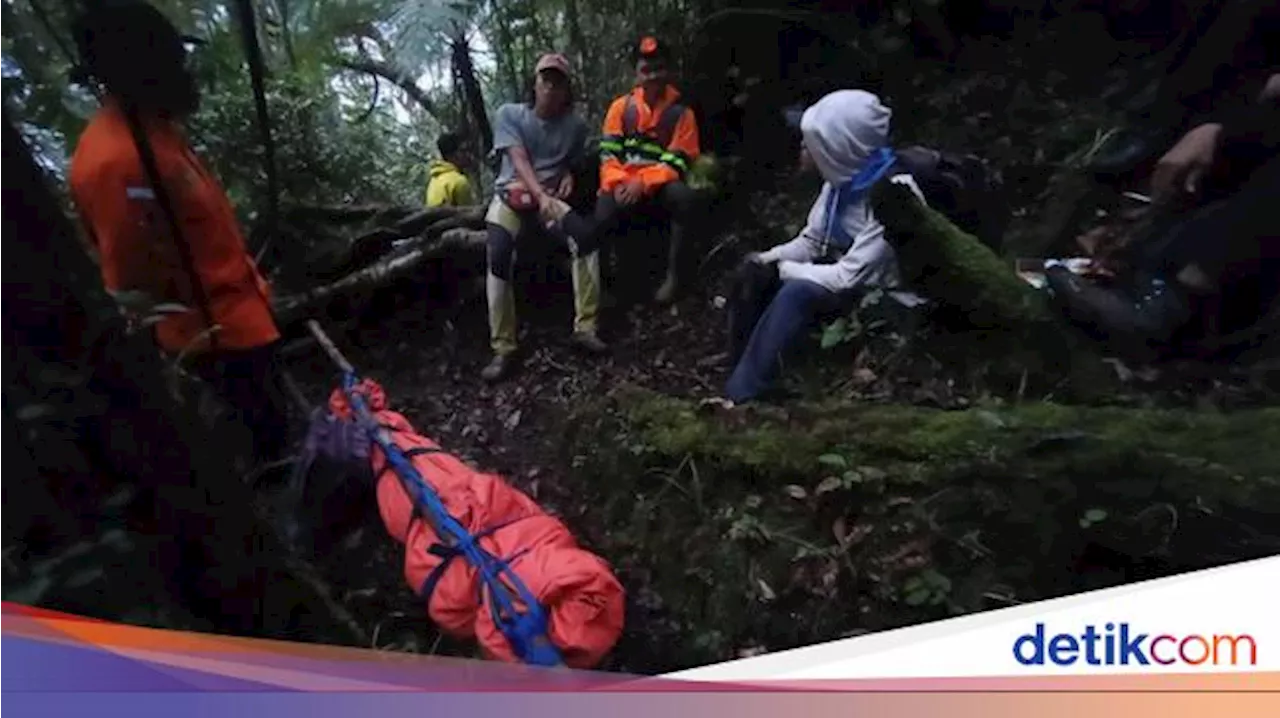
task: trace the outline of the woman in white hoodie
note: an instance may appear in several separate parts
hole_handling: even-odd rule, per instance
[[[901,286],[894,249],[884,240],[884,228],[871,211],[868,194],[872,185],[884,178],[908,185],[923,202],[924,198],[911,176],[897,168],[894,154],[888,145],[891,112],[874,94],[859,90],[840,90],[827,95],[803,112],[800,122],[804,151],[825,182],[809,213],[806,226],[795,239],[748,257],[749,274],[769,276],[778,289],[758,319],[748,307],[748,322],[741,322],[742,307],[736,309],[737,326],[730,331],[751,334],[733,338],[735,368],[726,386],[728,399],[738,403],[751,400],[768,387],[780,355],[816,316],[845,306],[850,298],[876,288],[910,307],[924,300]]]

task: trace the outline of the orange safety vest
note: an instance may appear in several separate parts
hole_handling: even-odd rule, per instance
[[[71,195],[89,235],[98,252],[104,284],[109,291],[141,290],[157,301],[179,303],[190,310],[168,316],[156,325],[156,340],[167,352],[199,352],[211,349],[250,349],[268,344],[280,337],[270,306],[270,288],[250,256],[232,206],[222,186],[196,157],[174,122],[150,119],[143,122],[156,164],[183,236],[173,238],[140,158],[124,112],[109,100],[88,123],[72,157],[69,180]],[[177,240],[187,243],[197,276],[191,278],[180,258]],[[199,281],[207,311],[219,328],[211,337],[193,283]]]
[[[696,121],[691,110],[679,102],[679,91],[668,85],[661,100],[652,108],[645,103],[642,89],[638,87],[628,94],[615,99],[606,116],[600,146],[601,166],[600,185],[602,193],[608,193],[621,184],[638,178],[649,196],[666,183],[682,179],[692,163],[699,156],[699,141]]]

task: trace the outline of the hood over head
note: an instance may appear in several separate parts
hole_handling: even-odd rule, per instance
[[[460,169],[455,165],[447,160],[439,159],[435,159],[430,162],[429,169],[430,176],[434,177],[449,173],[460,173]]]
[[[827,95],[804,111],[800,124],[806,148],[825,181],[837,186],[849,181],[863,166],[872,152],[888,144],[891,110],[883,105],[877,95],[861,90],[838,90]]]

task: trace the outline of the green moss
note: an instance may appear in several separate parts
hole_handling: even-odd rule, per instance
[[[1046,402],[955,411],[906,406],[797,405],[788,410],[749,407],[740,418],[723,420],[712,414],[700,413],[686,401],[637,389],[624,389],[619,395],[623,415],[639,429],[642,440],[661,453],[676,456],[692,453],[746,469],[778,474],[813,468],[817,455],[843,452],[869,460],[908,461],[958,460],[992,453],[1027,452],[1067,441],[1076,452],[1147,452],[1189,454],[1256,476],[1280,472],[1280,443],[1270,437],[1280,436],[1280,408],[1225,414],[1186,411],[1066,406]]]
[[[1037,383],[1058,387],[1058,392],[1078,401],[1091,403],[1115,393],[1117,381],[1114,373],[1100,361],[1089,342],[1061,322],[1042,292],[1033,289],[1017,276],[1010,263],[974,237],[960,230],[946,216],[920,203],[905,187],[888,183],[875,188],[872,199],[877,215],[887,227],[887,239],[894,245],[904,279],[938,304],[938,316],[971,334],[972,344],[1003,367],[1003,373],[1024,374]]]
[[[579,520],[593,526],[594,545],[617,566],[646,628],[623,639],[632,670],[655,671],[732,658],[744,647],[783,648],[836,638],[850,630],[887,628],[1004,605],[994,595],[1026,602],[1133,579],[1124,575],[1080,576],[1073,563],[1086,542],[1096,543],[1185,570],[1280,552],[1280,476],[1280,408],[1225,414],[1063,406],[1045,403],[977,407],[962,411],[825,402],[778,407],[754,406],[723,412],[633,387],[623,387],[578,418],[583,429],[568,439],[589,510]]]
[[[887,238],[895,245],[904,275],[931,297],[952,306],[965,308],[968,320],[974,327],[1033,332],[1041,332],[1054,323],[1053,315],[1041,295],[1018,278],[1006,261],[977,239],[959,229],[942,214],[921,204],[905,187],[892,184],[877,186],[873,199],[876,213],[888,229]]]

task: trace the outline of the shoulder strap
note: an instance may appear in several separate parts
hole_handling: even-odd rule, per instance
[[[169,193],[164,184],[150,139],[135,106],[123,105],[122,110],[136,150],[143,166],[144,172],[151,184],[162,213],[166,220],[185,272],[189,278],[197,308],[205,323],[206,331],[212,330],[216,325],[202,278],[197,269],[193,251],[186,241]],[[215,352],[219,349],[217,333],[211,331],[209,337],[209,348]]]
[[[634,95],[629,94],[626,99],[624,109],[622,121],[623,136],[635,134],[638,121],[638,109],[635,104]]]
[[[673,103],[664,110],[660,118],[657,129],[657,141],[662,147],[666,148],[670,143],[674,135],[675,129],[685,111],[686,107],[678,103]]]
[[[655,141],[664,148],[668,146],[674,134],[675,129],[686,109],[685,105],[674,103],[664,109],[657,125]],[[628,95],[623,114],[622,123],[624,135],[632,135],[636,133],[638,124],[638,109],[636,105],[634,95]]]

